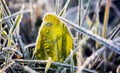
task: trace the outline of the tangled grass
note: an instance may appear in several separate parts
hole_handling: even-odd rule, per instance
[[[72,73],[76,72],[79,73],[83,72],[88,73],[97,73],[110,72],[110,71],[114,73],[115,72],[120,73],[120,46],[119,42],[120,40],[114,41],[114,39],[117,35],[119,37],[118,32],[119,34],[120,28],[120,24],[117,24],[115,28],[114,26],[114,29],[110,31],[109,36],[107,33],[109,13],[111,0],[107,0],[106,2],[104,20],[102,30],[100,30],[100,22],[99,17],[100,17],[99,13],[101,6],[101,4],[102,0],[100,0],[96,1],[96,6],[94,11],[94,15],[92,19],[92,21],[89,17],[88,14],[90,10],[90,6],[92,5],[93,0],[89,0],[86,4],[85,6],[86,8],[84,10],[84,5],[82,1],[83,0],[78,0],[78,23],[75,23],[65,18],[64,17],[65,14],[68,6],[69,6],[70,0],[67,0],[67,1],[63,8],[60,11],[60,0],[56,0],[56,14],[59,18],[61,21],[65,22],[68,27],[77,31],[76,33],[75,40],[74,39],[76,45],[75,45],[74,49],[66,59],[66,60],[61,63],[59,62],[54,62],[50,60],[52,59],[44,60],[36,60],[32,59],[33,52],[36,45],[35,43],[34,43],[27,45],[24,44],[19,33],[20,24],[25,13],[32,13],[33,11],[33,9],[29,9],[25,10],[25,6],[23,4],[21,7],[20,11],[17,12],[12,14],[11,13],[7,5],[5,0],[1,0],[0,3],[0,73],[4,73],[8,72],[15,73],[21,73],[21,72],[25,73],[29,73],[46,72],[44,73],[50,72],[65,73],[67,72]],[[86,56],[85,51],[85,47],[82,47],[86,44],[89,45],[88,40],[90,40],[91,38],[95,45],[89,46],[89,50],[93,53],[88,56]],[[73,55],[76,54],[77,56],[77,65],[73,65],[75,64],[73,59]],[[85,22],[87,22],[87,24],[90,28],[89,30],[84,27]],[[113,62],[117,60],[118,61],[117,65]],[[56,66],[54,67],[50,66],[52,65]],[[102,31],[102,33],[100,33],[100,31]],[[87,18],[88,16],[88,20]],[[110,65],[110,69],[109,67]]]

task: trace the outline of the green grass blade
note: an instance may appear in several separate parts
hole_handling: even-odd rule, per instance
[[[20,24],[21,20],[22,20],[23,14],[21,14],[17,16],[15,20],[15,22],[11,29],[10,30],[9,34],[11,34],[15,31],[16,27]],[[23,7],[22,8],[23,10]]]

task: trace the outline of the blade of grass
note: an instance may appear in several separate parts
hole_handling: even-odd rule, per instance
[[[120,25],[118,25],[116,29],[113,33],[111,37],[110,38],[114,39],[115,36],[118,35],[118,34],[120,30]],[[113,57],[114,53],[112,50],[108,57],[108,61],[111,61]]]
[[[97,4],[96,3],[96,8],[95,12],[96,14],[96,34],[100,35],[99,34],[99,23],[100,25],[99,17],[99,13],[101,6],[101,2],[103,1],[99,0]],[[97,49],[99,47],[99,43],[97,41],[95,46],[96,46]]]
[[[9,10],[5,1],[6,0],[1,0],[1,1],[3,8],[7,15],[11,15],[10,11]],[[11,24],[7,26],[11,27],[13,23],[14,23],[12,19],[10,20]]]
[[[71,58],[71,73],[74,73],[74,66],[73,55],[72,48],[71,50],[72,55]]]
[[[7,27],[7,25],[5,25],[2,29],[1,27],[0,33],[2,33]]]
[[[26,71],[30,73],[39,73],[29,67],[27,66],[23,66]]]
[[[21,14],[17,16],[15,20],[15,24],[12,26],[6,39],[3,44],[3,48],[4,47],[8,39],[9,37],[10,39],[10,37],[15,30],[15,29],[20,23],[23,16],[23,14]],[[24,7],[24,6],[23,5],[23,7]]]
[[[0,2],[0,21],[2,21],[2,6]]]
[[[80,23],[81,27],[84,23],[85,19],[87,15],[87,13],[89,9],[89,7],[92,2],[92,0],[89,0],[87,4],[87,6],[82,19],[81,21],[81,25]]]
[[[18,59],[14,59],[12,60],[18,63],[30,64],[28,63],[34,64],[38,63],[43,64],[47,64],[48,60],[30,60]],[[71,65],[67,64],[65,64],[58,62],[51,62],[52,65],[59,66],[66,68],[71,68]],[[97,73],[93,70],[91,70],[84,68],[83,71],[93,73]],[[75,70],[78,69],[75,65],[74,68]]]
[[[78,0],[78,25],[81,26],[82,13],[82,0]],[[80,66],[81,66],[83,61],[83,57],[81,51],[82,53],[82,49],[81,46],[79,51],[78,49],[79,53],[80,54],[76,54],[78,55],[77,58],[77,67],[80,68]],[[79,41],[82,40],[82,37],[80,33],[78,32],[77,31],[76,36],[77,40],[76,38],[77,44],[79,44]],[[77,72],[78,73],[80,69],[78,69]],[[80,60],[80,61],[79,62],[79,60]]]
[[[13,14],[4,18],[3,17],[3,21],[0,21],[0,23],[4,23],[8,21],[9,19],[14,18],[19,15],[22,14],[27,13],[32,11],[30,10],[23,10],[25,11],[20,11]]]
[[[44,70],[46,68],[44,67],[31,67],[32,69],[40,71],[40,70]],[[57,70],[53,68],[49,68],[50,71],[55,71]]]
[[[12,36],[8,37],[7,46],[9,49],[11,46],[11,37]]]
[[[108,39],[103,38],[96,34],[92,34],[94,33],[90,31],[80,26],[79,26],[76,24],[64,18],[59,17],[61,20],[67,23],[69,24],[67,25],[71,25],[71,26],[75,28],[73,29],[75,29],[79,32],[80,32],[85,35],[93,39],[94,40],[99,42],[112,50],[119,54],[120,54],[120,47],[114,44],[111,40],[106,40]]]
[[[78,24],[81,25],[82,13],[82,0],[78,0]]]
[[[107,0],[105,11],[104,20],[103,26],[102,37],[104,37],[105,39],[106,35],[107,27],[109,14],[110,6],[111,0]]]
[[[2,12],[2,6],[0,2],[0,22],[3,22],[2,21],[2,17],[4,15],[2,14],[3,10]],[[2,26],[1,23],[0,23],[0,32],[4,30],[3,28],[2,30]],[[1,44],[1,32],[0,34],[0,46]]]
[[[81,15],[81,20],[79,24],[81,27],[84,23],[84,21],[87,15],[87,13],[89,9],[89,7],[92,2],[93,1],[89,0],[87,4],[86,10],[83,16],[83,19]],[[79,34],[78,32],[78,40],[81,39],[82,39],[82,34]],[[81,2],[81,4],[82,4],[82,3]],[[81,11],[82,13],[82,10]]]
[[[13,36],[14,39],[13,40],[17,42],[20,48],[21,53],[22,51],[23,57],[24,59],[24,52],[23,54],[24,50],[23,52],[24,44],[23,45],[22,41],[20,37],[15,30],[15,34]],[[10,16],[11,14],[6,4],[5,0],[1,0],[2,5],[6,14],[6,16]],[[10,28],[13,27],[11,26],[15,24],[14,23],[13,19],[10,19],[10,23],[8,22],[6,23],[10,24],[7,26]],[[17,37],[17,39],[14,38]],[[2,44],[2,46],[3,46],[3,45]]]
[[[45,72],[43,73],[47,73],[47,72],[50,67],[52,61],[50,56],[48,59],[48,61],[46,65]]]
[[[102,37],[106,38],[107,27],[109,15],[110,6],[111,0],[107,0],[105,11],[104,20],[102,33]],[[104,63],[104,72],[106,72],[106,62],[107,60],[106,57],[107,59],[106,55],[106,51],[105,49],[103,57],[105,62]]]
[[[56,16],[59,12],[60,2],[59,4],[60,0],[56,0],[56,8],[55,12],[56,10]]]
[[[21,20],[22,20],[23,14],[21,14],[17,16],[15,20],[15,23],[10,30],[9,34],[11,34],[15,31],[16,27],[20,24]]]
[[[83,56],[82,51],[83,53],[82,49],[84,49],[82,47],[83,43],[82,43],[78,50],[79,54],[78,53],[78,57],[80,57],[78,61],[78,66],[79,70],[78,68],[77,73],[81,73],[82,71],[81,67],[84,62],[84,58],[81,56]],[[94,26],[92,26],[90,27],[92,32],[95,30]],[[84,37],[84,41],[87,41],[89,39],[86,37]],[[92,25],[96,24],[94,23],[96,22],[92,22]],[[81,63],[79,63],[80,61],[81,59]],[[94,19],[96,18],[94,17],[93,17]]]
[[[66,10],[70,2],[70,0],[67,0],[67,1],[63,8],[58,15],[58,16],[62,16]]]
[[[86,19],[87,24],[91,27],[93,26],[93,23],[91,19],[87,16]]]
[[[81,26],[82,13],[82,0],[78,0],[78,25]],[[80,39],[82,39],[82,36],[77,32],[76,36],[77,40],[77,44],[78,44]]]

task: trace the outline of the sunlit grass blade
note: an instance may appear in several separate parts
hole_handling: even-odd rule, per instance
[[[11,15],[11,14],[5,1],[6,0],[1,0],[1,1],[3,8],[4,12],[5,11],[7,15]],[[13,23],[13,19],[10,20],[11,24],[7,26],[11,27],[14,22]]]
[[[11,46],[11,38],[10,37],[8,38],[7,47],[10,48]]]
[[[66,10],[70,2],[70,0],[67,0],[67,1],[63,8],[58,15],[58,16],[62,16]]]
[[[21,20],[22,20],[23,14],[19,15],[18,15],[15,21],[15,23],[10,30],[10,34],[14,32],[16,27],[20,24]]]
[[[47,73],[47,72],[50,67],[52,60],[50,56],[48,59],[48,61],[46,65],[45,72],[43,73]]]
[[[9,34],[11,34],[15,31],[16,27],[20,24],[21,20],[22,20],[23,14],[21,14],[17,16],[15,20],[15,23],[10,30]],[[24,7],[24,6],[20,9],[22,10]]]
[[[0,22],[2,22],[2,14],[3,10],[2,12],[2,6],[0,2]]]
[[[2,6],[0,2],[0,22],[1,22],[3,22],[2,21],[2,17],[3,15]],[[0,29],[1,31],[2,27],[1,23],[0,24]]]
[[[111,0],[107,0],[106,6],[105,9],[104,21],[103,25],[102,36],[103,37],[105,38],[106,37],[107,27],[109,15],[110,6]]]
[[[86,19],[87,24],[91,27],[93,26],[93,23],[91,19],[87,16]]]
[[[0,22],[2,22],[2,6],[0,2]],[[2,29],[2,25],[0,23],[0,46],[1,46],[1,32],[5,29]],[[1,47],[0,47],[0,48],[1,48]]]
[[[7,38],[7,34],[8,35],[6,31],[3,30],[3,32],[2,30],[0,34],[5,38]]]
[[[4,29],[3,31],[0,31],[1,36],[6,39],[7,39],[8,34],[7,33]],[[9,41],[11,41],[11,44],[14,44],[14,41],[13,40],[9,38]]]
[[[99,20],[99,16],[97,14],[96,19],[96,34],[100,35],[99,34],[99,24],[100,24]],[[98,48],[99,44],[97,41],[95,46],[97,47],[95,48]]]

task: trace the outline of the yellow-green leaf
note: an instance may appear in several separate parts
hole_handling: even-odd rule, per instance
[[[53,61],[57,61],[61,62],[69,55],[70,51],[71,48],[72,50],[73,46],[73,40],[71,35],[67,28],[67,26],[61,21],[59,19],[56,15],[49,13],[45,15],[43,20],[42,25],[39,30],[39,34],[37,38],[36,44],[37,44],[35,48],[34,55],[35,53],[35,58],[37,59],[41,59],[45,60],[49,58],[47,57],[51,57]]]

